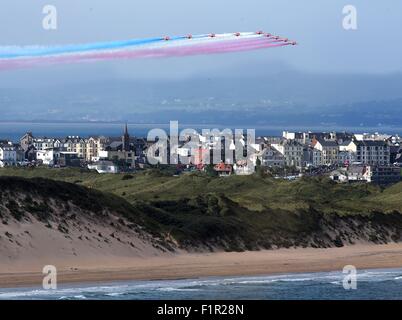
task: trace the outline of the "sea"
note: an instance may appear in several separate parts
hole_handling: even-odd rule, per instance
[[[115,137],[121,136],[123,132],[124,123],[100,122],[0,122],[0,139],[7,139],[16,142],[27,132],[32,132],[35,137],[52,137],[63,138],[69,136],[73,136],[88,137],[92,135],[101,135]],[[237,126],[234,128],[249,129],[256,129],[256,136],[281,136],[283,130],[296,131],[315,131],[319,132],[332,131],[344,131],[356,133],[369,132],[376,132],[402,135],[402,126],[361,127],[321,126],[308,127],[300,126],[293,126],[289,127],[281,126]],[[169,134],[169,123],[157,124],[137,124],[129,123],[128,126],[130,135],[140,137],[146,137],[148,133],[151,129],[158,128],[165,130]],[[190,125],[179,124],[179,129],[192,128],[201,133],[203,129],[208,129],[217,128],[222,130],[226,128],[234,129],[229,126],[220,124],[188,124]]]
[[[0,289],[0,299],[7,300],[381,300],[385,299],[398,300],[402,299],[402,268],[398,269],[379,269],[361,270],[357,271],[356,289],[346,290],[343,285],[345,275],[341,271],[312,273],[299,273],[263,276],[223,277],[154,281],[131,281],[107,283],[88,284],[60,285],[57,289],[47,290],[40,288],[14,288]]]

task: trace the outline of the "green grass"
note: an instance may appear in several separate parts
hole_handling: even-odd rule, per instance
[[[18,168],[4,168],[0,170],[0,175],[19,176],[29,178],[40,177],[74,183],[93,189],[121,196],[131,203],[138,201],[154,201],[173,200],[177,201],[184,198],[194,198],[200,195],[205,195],[209,194],[222,195],[241,206],[253,211],[261,211],[267,209],[278,209],[289,210],[306,209],[311,206],[323,212],[337,212],[341,214],[348,214],[369,212],[375,210],[390,212],[396,210],[402,212],[402,182],[385,189],[371,184],[337,184],[325,177],[311,178],[305,178],[294,181],[277,180],[268,177],[250,176],[234,176],[222,178],[212,177],[199,173],[185,174],[178,177],[168,176],[156,170],[149,170],[133,174],[129,180],[125,174],[110,175],[97,173],[85,170],[68,168],[57,169],[37,168],[32,169]]]
[[[395,239],[399,239],[402,228],[402,183],[385,188],[369,184],[338,184],[324,177],[304,178],[294,181],[276,180],[272,178],[255,175],[251,176],[233,176],[224,178],[212,177],[199,173],[185,174],[178,177],[170,176],[159,170],[150,170],[134,173],[129,177],[125,174],[99,174],[85,170],[67,168],[58,169],[36,168],[32,169],[20,168],[0,168],[0,176],[9,176],[29,178],[43,178],[52,180],[34,179],[20,180],[26,184],[33,180],[42,191],[44,196],[52,193],[57,186],[57,181],[68,182],[73,184],[64,184],[60,197],[65,193],[68,199],[75,199],[75,203],[86,206],[92,210],[99,210],[103,206],[115,208],[157,234],[163,234],[167,237],[173,237],[183,249],[199,246],[211,249],[218,246],[230,251],[273,247],[310,246],[323,247],[342,244],[349,237],[340,233],[337,229],[341,220],[357,230],[347,232],[360,233],[363,238],[368,235],[362,231],[369,221],[374,230],[370,237],[374,241],[381,241],[381,227],[386,226],[392,231],[386,231]]]

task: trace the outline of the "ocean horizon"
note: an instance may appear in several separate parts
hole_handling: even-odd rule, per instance
[[[121,136],[124,128],[125,123],[109,122],[11,122],[0,122],[0,139],[8,139],[14,142],[18,142],[21,137],[27,132],[32,132],[35,137],[50,137],[63,138],[69,136],[73,136],[88,137],[92,135],[101,135],[114,137]],[[208,129],[217,128],[222,130],[226,128],[235,129],[256,129],[256,136],[281,136],[283,131],[310,131],[327,132],[331,131],[361,133],[372,133],[377,132],[389,134],[397,134],[402,135],[402,126],[379,126],[375,127],[355,126],[300,126],[296,125],[282,126],[277,125],[267,126],[234,125],[216,124],[185,124],[179,123],[179,129],[192,128],[197,130],[201,133],[201,129]],[[169,123],[161,124],[144,124],[128,123],[128,126],[130,135],[140,137],[146,137],[150,129],[159,128],[164,129],[168,133],[169,127]]]
[[[344,275],[341,271],[306,273],[297,273],[261,276],[219,277],[214,277],[191,279],[140,281],[123,281],[104,283],[70,284],[63,284],[54,290],[45,290],[40,287],[18,288],[0,288],[0,300],[229,300],[369,300],[373,299],[377,300],[390,299],[398,300],[402,299],[402,268],[392,269],[375,269],[357,270],[357,289],[344,290],[343,283]]]

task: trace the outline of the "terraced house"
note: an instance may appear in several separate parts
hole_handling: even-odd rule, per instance
[[[357,142],[357,161],[365,164],[378,165],[390,165],[390,147],[387,142],[383,141],[378,141],[365,140]]]
[[[3,167],[9,165],[14,165],[17,161],[17,152],[16,147],[11,144],[7,143],[3,143],[1,144],[0,145],[0,167]]]
[[[94,136],[87,138],[82,138],[78,136],[69,136],[63,139],[42,137],[33,137],[32,133],[28,132],[20,139],[20,144],[23,150],[26,152],[33,148],[36,154],[39,152],[44,155],[47,151],[50,155],[54,151],[62,151],[76,154],[77,158],[90,162],[95,158],[99,157],[100,152],[104,150],[109,143],[109,138],[102,136]]]
[[[108,142],[108,138],[101,136],[92,137],[85,139],[80,137],[74,136],[69,136],[63,144],[66,151],[71,152],[77,153],[78,158],[83,159],[88,162],[93,161],[94,158],[99,157],[100,152],[104,150]]]
[[[261,163],[262,166],[271,167],[283,167],[285,163],[285,160],[284,155],[277,150],[271,146],[267,146],[267,147],[258,153],[258,158],[260,159]]]
[[[302,144],[301,144],[295,140],[284,139],[278,143],[276,143],[272,144],[272,147],[276,149],[278,151],[284,156],[285,160],[285,164],[288,166],[292,166],[300,168],[302,167],[304,156],[303,148],[304,148]]]
[[[318,140],[314,138],[312,142],[312,144],[313,148],[318,150],[321,151],[321,163],[318,165],[334,165],[338,164],[339,160],[338,157],[339,147],[337,142],[332,140]]]

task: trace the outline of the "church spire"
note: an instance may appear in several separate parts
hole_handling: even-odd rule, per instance
[[[130,151],[130,137],[128,131],[128,126],[127,122],[126,122],[124,130],[124,134],[122,138],[123,150],[126,151]]]

